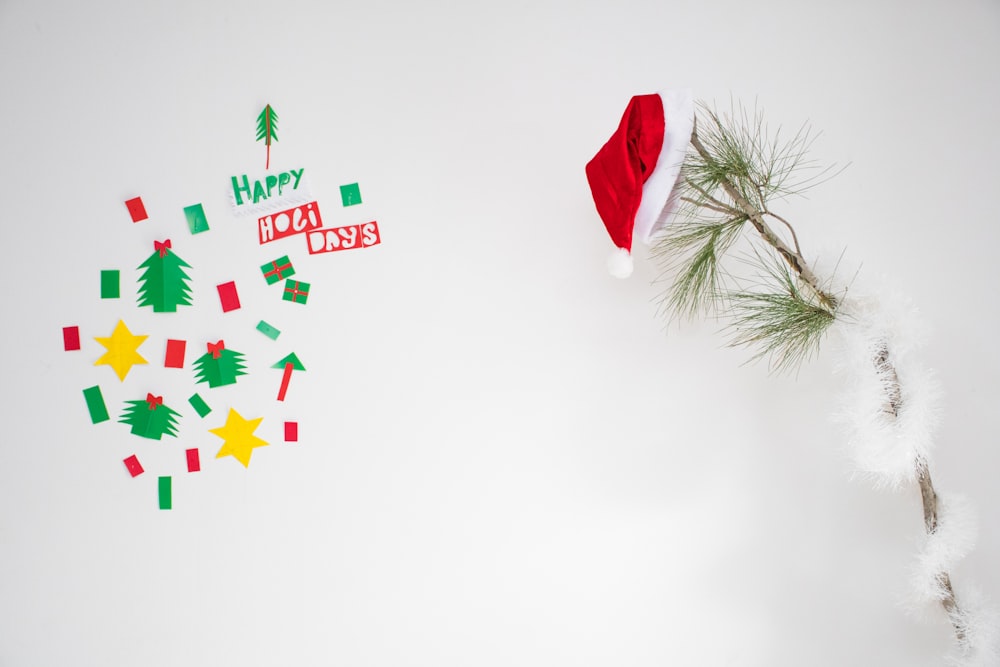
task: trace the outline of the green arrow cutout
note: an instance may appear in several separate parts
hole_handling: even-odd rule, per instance
[[[274,364],[271,368],[283,368],[283,375],[281,385],[277,397],[277,401],[284,401],[287,391],[291,376],[293,370],[305,371],[306,369],[294,352],[288,355]]]

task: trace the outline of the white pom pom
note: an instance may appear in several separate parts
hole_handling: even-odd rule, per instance
[[[633,262],[629,251],[623,248],[617,248],[615,252],[608,258],[607,264],[609,273],[614,277],[623,279],[629,277],[633,271]]]

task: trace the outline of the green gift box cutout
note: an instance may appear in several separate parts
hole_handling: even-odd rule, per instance
[[[187,222],[191,234],[197,234],[209,230],[209,228],[202,204],[198,203],[187,207],[183,209]]]
[[[286,301],[297,303],[306,304],[311,284],[308,283],[290,280],[286,280],[282,298]]]
[[[283,279],[286,279],[295,274],[295,271],[287,254],[259,267],[268,285],[272,285]]]
[[[343,206],[346,207],[361,204],[362,202],[360,191],[358,183],[349,184],[340,186],[340,190],[342,199]]]

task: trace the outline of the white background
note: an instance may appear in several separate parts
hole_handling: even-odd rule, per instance
[[[876,491],[853,473],[831,416],[840,386],[828,349],[795,376],[774,376],[725,344],[718,322],[668,325],[657,313],[658,269],[640,250],[633,278],[617,282],[603,271],[611,246],[591,201],[582,167],[612,132],[630,95],[683,85],[727,108],[731,97],[763,107],[772,125],[821,129],[813,156],[851,167],[809,196],[783,204],[812,260],[829,270],[846,248],[841,272],[876,285],[883,278],[915,301],[932,333],[923,355],[944,386],[944,418],[933,468],[938,489],[965,493],[980,507],[978,548],[953,573],[955,582],[1000,599],[1000,532],[995,250],[998,238],[1000,6],[995,1],[803,3],[795,1],[637,2],[32,2],[0,1],[0,172],[3,202],[3,433],[0,445],[0,666],[140,665],[630,665],[938,665],[951,642],[941,615],[909,616],[900,606],[922,531],[918,494]],[[257,247],[253,221],[232,216],[225,197],[230,175],[263,171],[264,147],[254,141],[256,113],[269,101],[280,115],[273,168],[304,168],[326,219],[344,222],[337,186],[356,180],[384,236],[380,247],[309,257],[301,239]],[[165,338],[188,338],[188,363],[217,337],[247,354],[250,374],[230,388],[198,388],[215,410],[201,421],[185,403],[194,386],[192,372],[161,368]],[[135,306],[136,267],[164,237],[191,266],[195,305],[174,316]],[[157,392],[182,413],[179,439],[139,439],[115,421],[123,402]],[[210,433],[230,407],[263,420],[250,468],[213,456],[221,441]],[[95,362],[117,319],[149,338],[140,350],[151,364],[134,368],[124,383]],[[305,308],[282,303],[256,267],[287,252],[314,290]],[[273,400],[281,373],[267,367],[292,349],[304,360],[283,405]],[[114,419],[91,426],[80,390],[100,382]],[[222,315],[213,286],[234,278],[244,308]],[[212,231],[191,237],[180,209],[201,201]],[[123,299],[99,299],[99,271],[122,269]],[[156,475],[174,476],[174,510],[156,509]],[[141,194],[151,219],[133,226],[122,201]],[[62,352],[61,327],[80,325],[84,349]],[[201,448],[203,472],[185,473],[183,449]],[[120,462],[137,452],[148,472],[132,480]],[[261,317],[283,329],[276,343],[252,330]],[[282,420],[298,419],[300,443],[282,442]]]

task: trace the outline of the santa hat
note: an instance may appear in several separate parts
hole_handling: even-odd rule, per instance
[[[663,228],[678,205],[677,182],[693,129],[694,117],[693,98],[690,90],[676,90],[658,94],[640,95],[632,98],[615,133],[586,166],[586,173],[597,210],[618,250],[608,261],[609,271],[617,277],[628,277],[632,271],[631,249],[634,237],[646,244],[656,232]]]

